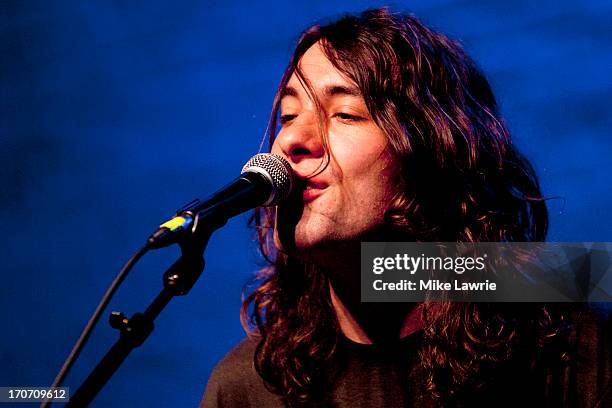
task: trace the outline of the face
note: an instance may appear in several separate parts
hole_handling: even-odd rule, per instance
[[[286,250],[305,257],[312,256],[321,262],[330,255],[337,255],[339,245],[359,241],[382,225],[385,211],[398,188],[396,164],[388,147],[387,137],[372,119],[360,91],[354,82],[337,70],[327,58],[319,45],[315,44],[302,57],[299,64],[300,70],[319,102],[319,112],[314,101],[296,73],[290,79],[280,105],[282,127],[273,144],[272,152],[283,156],[290,162],[298,179],[303,187],[297,193],[294,201],[280,206],[277,213],[276,242]],[[327,151],[330,157],[329,164],[325,167]],[[321,130],[319,117],[324,125]],[[322,135],[328,142],[324,145]]]

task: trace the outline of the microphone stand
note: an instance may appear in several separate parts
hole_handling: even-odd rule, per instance
[[[143,344],[154,329],[154,321],[173,297],[187,294],[191,289],[203,271],[205,263],[203,257],[203,252],[213,232],[224,225],[229,218],[255,207],[274,205],[287,197],[291,191],[293,177],[290,164],[280,156],[265,154],[258,154],[248,161],[239,177],[205,201],[195,200],[178,210],[175,217],[161,225],[147,240],[147,244],[136,253],[124,266],[105,294],[60,371],[54,382],[54,386],[59,386],[67,374],[113,293],[134,264],[150,249],[158,249],[178,242],[181,248],[181,256],[164,274],[164,286],[162,290],[143,313],[136,313],[130,318],[119,312],[112,312],[109,321],[111,326],[120,332],[119,338],[72,396],[67,403],[67,407],[76,407],[87,406],[105,385],[133,349]],[[51,401],[46,399],[41,407],[46,408]]]
[[[70,398],[65,407],[81,407],[88,406],[120,366],[132,350],[144,343],[154,328],[154,321],[174,296],[181,296],[188,293],[204,270],[203,252],[213,231],[226,222],[197,230],[197,236],[192,236],[180,244],[181,252],[180,258],[165,271],[163,281],[164,287],[157,296],[143,313],[136,313],[129,319],[121,312],[112,312],[109,319],[110,326],[120,331],[120,337],[77,390]]]

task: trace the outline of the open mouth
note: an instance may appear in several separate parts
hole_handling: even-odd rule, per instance
[[[324,193],[328,186],[326,183],[313,181],[314,180],[307,180],[303,189],[302,196],[304,203],[312,201]]]

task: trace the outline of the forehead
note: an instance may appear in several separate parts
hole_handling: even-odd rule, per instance
[[[316,92],[334,85],[352,87],[356,86],[354,82],[344,74],[337,69],[326,56],[319,42],[315,44],[309,48],[299,61],[298,67],[302,75]],[[302,89],[303,87],[300,80],[295,73],[290,78],[287,85],[293,88]]]

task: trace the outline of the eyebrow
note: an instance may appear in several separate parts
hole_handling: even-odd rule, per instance
[[[286,86],[282,91],[280,95],[280,100],[282,100],[284,98],[289,96],[296,97],[298,96],[297,90],[294,88],[290,86]]]
[[[354,87],[349,87],[337,85],[326,87],[324,91],[324,95],[328,97],[339,95],[348,96],[361,97],[361,93],[358,88]]]
[[[325,88],[324,87],[323,95],[328,98],[335,96],[343,96],[362,97],[361,93],[358,88],[354,87],[349,87],[341,85],[331,85]],[[290,86],[286,86],[282,91],[280,95],[280,100],[286,97],[290,96],[294,97],[298,97],[298,91],[294,87]]]

